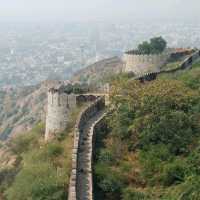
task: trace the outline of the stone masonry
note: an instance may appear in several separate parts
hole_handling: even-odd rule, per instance
[[[64,86],[60,86],[57,88],[53,88],[49,89],[48,94],[47,117],[46,115],[46,125],[45,140],[51,140],[57,134],[62,132],[63,131],[67,128],[67,124],[70,113],[70,112],[76,105],[76,96],[72,94],[69,94],[65,93],[64,88]]]
[[[138,54],[133,51],[129,51],[125,53],[123,58],[125,65],[124,71],[129,73],[130,72],[134,73],[136,76],[147,73],[152,72],[158,72],[163,65],[166,64],[166,63],[170,56],[170,52],[168,52],[167,50],[160,54],[150,55],[144,55]]]

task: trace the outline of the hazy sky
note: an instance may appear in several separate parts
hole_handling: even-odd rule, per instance
[[[153,18],[188,18],[195,17],[199,18],[200,12],[200,0],[0,0],[0,20],[18,19],[29,20],[56,20],[60,19],[69,21],[80,20],[106,20],[111,19],[142,18],[146,19]]]

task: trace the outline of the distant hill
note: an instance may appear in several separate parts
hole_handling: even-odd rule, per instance
[[[102,81],[109,77],[109,76],[114,75],[122,71],[123,66],[123,62],[121,58],[117,57],[113,57],[111,58],[105,59],[95,63],[75,73],[76,74],[72,77],[72,81],[79,81],[83,82],[94,83],[98,81]]]

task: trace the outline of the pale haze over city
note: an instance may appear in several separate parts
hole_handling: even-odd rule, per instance
[[[200,46],[200,26],[198,22],[200,21],[199,12],[200,4],[198,0],[168,0],[164,1],[158,0],[86,0],[41,0],[0,0],[0,88],[6,88],[18,86],[35,85],[47,79],[66,79],[71,77],[76,71],[102,59],[114,56],[121,56],[125,50],[135,48],[142,40],[155,36],[162,35],[167,40],[169,45],[173,47],[196,47]]]
[[[131,19],[140,18],[145,19],[158,18],[175,18],[180,19],[193,18],[199,18],[198,11],[199,13],[200,2],[197,0],[168,0],[164,1],[160,0],[106,0],[73,0],[75,1],[67,0],[57,0],[59,1],[51,0],[8,0],[0,0],[0,12],[1,20],[21,20],[25,21],[32,20],[48,20],[56,20],[71,21],[76,20],[80,21],[85,20],[101,20],[110,19],[114,20],[125,19]]]

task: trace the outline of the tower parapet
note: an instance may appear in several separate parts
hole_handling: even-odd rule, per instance
[[[140,54],[136,51],[132,50],[134,51],[129,51],[125,53],[123,58],[125,65],[125,72],[131,72],[137,75],[143,74],[151,72],[158,72],[163,65],[166,64],[167,60],[169,59],[171,54],[170,51],[166,50],[163,53],[159,54]]]
[[[68,94],[65,92],[65,88],[63,85],[56,88],[50,88],[48,91],[48,103],[47,110],[46,123],[45,140],[49,140],[55,137],[55,135],[63,131],[67,128],[68,121],[70,113],[71,110],[76,107],[76,95],[72,94]]]

